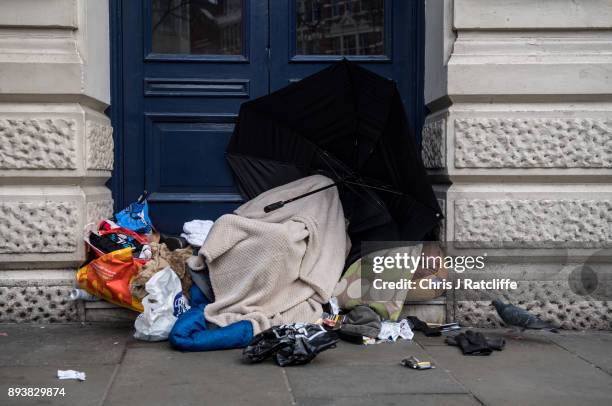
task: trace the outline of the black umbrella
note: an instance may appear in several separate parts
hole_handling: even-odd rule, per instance
[[[236,176],[242,194],[250,199],[267,190],[313,174],[323,174],[333,179],[338,188],[354,248],[361,241],[422,240],[435,227],[442,215],[421,160],[413,133],[408,124],[396,83],[346,60],[343,60],[269,95],[242,104],[237,124],[227,149],[227,159]],[[273,210],[291,202],[285,201],[270,205],[266,210]],[[295,198],[317,198],[301,196]]]

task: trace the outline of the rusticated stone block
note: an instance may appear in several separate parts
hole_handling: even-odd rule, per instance
[[[0,169],[76,169],[76,152],[75,148],[76,136],[76,120],[71,119],[53,118],[1,118],[0,124]]]
[[[431,169],[439,169],[445,167],[445,137],[444,128],[446,121],[445,119],[438,120],[425,123],[422,132],[422,157],[425,167]]]
[[[77,247],[78,229],[77,225],[79,216],[77,204],[73,202],[56,202],[52,201],[38,202],[8,202],[0,202],[0,253],[59,253],[74,252]]]
[[[612,120],[587,118],[470,118],[454,120],[455,138],[455,168],[612,168]]]
[[[113,147],[112,127],[96,121],[86,121],[86,128],[87,152],[87,169],[112,170],[113,166],[113,160],[114,156]]]
[[[7,286],[0,286],[0,322],[70,322],[79,321],[78,309],[75,302],[68,300],[68,295],[72,288],[64,285],[65,286],[35,286],[29,287]]]
[[[96,223],[103,219],[111,217],[113,213],[113,200],[101,200],[99,201],[93,201],[87,203],[87,223]]]
[[[566,300],[560,302],[544,299],[540,300],[520,300],[512,303],[520,306],[537,315],[542,319],[564,329],[593,329],[608,330],[612,329],[612,309],[608,301]],[[487,328],[505,326],[497,314],[490,301],[456,301],[455,314],[456,320],[460,325]]]
[[[473,200],[455,200],[454,205],[454,240],[461,242],[514,242],[519,244],[523,242],[562,242],[568,247],[581,247],[586,242],[591,247],[602,247],[612,245],[612,201],[608,200],[491,200],[475,199]]]

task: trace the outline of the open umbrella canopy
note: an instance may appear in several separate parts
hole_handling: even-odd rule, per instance
[[[267,190],[313,174],[323,174],[336,182],[349,226],[349,233],[354,245],[362,241],[423,240],[441,218],[441,211],[426,175],[413,132],[408,123],[399,92],[394,82],[346,60],[342,60],[312,75],[271,94],[242,104],[237,124],[227,148],[227,159],[236,176],[242,194],[250,199]],[[305,199],[315,199],[318,195],[314,194]]]

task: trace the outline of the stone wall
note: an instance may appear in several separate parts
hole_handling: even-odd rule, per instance
[[[423,131],[423,159],[445,204],[446,214],[443,237],[448,241],[471,242],[489,248],[491,274],[510,277],[522,282],[515,292],[493,292],[476,298],[465,292],[449,293],[447,318],[478,326],[497,326],[499,322],[490,304],[491,297],[502,296],[568,328],[612,328],[612,311],[609,307],[611,262],[609,252],[600,251],[612,245],[612,8],[608,0],[517,0],[510,2],[483,0],[427,0],[426,81],[426,101],[431,111]],[[571,286],[572,276],[591,261],[600,286],[591,295],[577,294]],[[513,250],[498,249],[510,242]],[[546,247],[537,243],[554,243]]]
[[[4,0],[0,6],[0,322],[37,321],[42,322],[83,320],[85,310],[66,300],[69,289],[73,286],[75,270],[84,259],[83,230],[86,224],[113,213],[111,193],[104,185],[110,176],[113,165],[113,142],[111,122],[102,112],[110,104],[109,65],[108,2],[95,0]]]

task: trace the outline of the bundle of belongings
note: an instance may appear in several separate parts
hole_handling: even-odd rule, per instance
[[[213,349],[208,342],[209,335],[250,331],[251,335],[246,343],[239,340],[229,341],[246,345],[252,337],[274,326],[296,323],[314,323],[321,317],[323,305],[327,303],[341,274],[349,247],[343,211],[336,188],[331,188],[319,193],[316,198],[299,200],[280,210],[265,213],[264,207],[274,202],[312,191],[333,182],[324,176],[314,175],[265,192],[236,209],[234,213],[222,216],[215,222],[197,255],[188,261],[189,267],[197,272],[206,271],[214,297],[214,302],[200,303],[203,310],[203,318],[179,318],[170,336],[170,342],[176,349],[189,350]],[[227,341],[218,343],[219,347],[227,348]],[[211,329],[210,324],[219,327]]]
[[[185,262],[193,253],[193,249],[179,240],[161,235],[155,230],[148,214],[148,204],[144,195],[135,202],[109,219],[103,219],[97,224],[91,224],[86,228],[84,238],[90,253],[88,262],[77,271],[77,282],[81,290],[72,292],[75,299],[92,300],[99,298],[141,313],[136,322],[136,337],[145,340],[154,341],[166,339],[178,315],[187,310],[191,278]]]
[[[361,344],[368,344],[412,338],[414,330],[432,333],[427,325],[416,318],[398,319],[410,290],[398,290],[393,298],[376,296],[376,291],[364,292],[354,287],[370,282],[361,270],[363,259],[359,259],[343,270],[351,246],[341,202],[336,188],[324,189],[314,198],[298,200],[280,210],[268,212],[263,209],[272,203],[310,192],[333,183],[330,179],[321,175],[313,175],[267,191],[214,222],[195,220],[185,223],[184,234],[192,244],[187,247],[158,234],[148,218],[146,202],[137,203],[124,210],[132,212],[131,216],[118,215],[101,221],[95,230],[90,230],[85,238],[96,258],[80,269],[77,278],[80,286],[90,294],[141,313],[135,321],[135,338],[151,341],[168,340],[172,347],[184,351],[204,351],[245,347],[243,361],[252,363],[271,358],[280,366],[298,365],[310,362],[318,353],[333,347],[339,339]],[[386,270],[395,278],[442,278],[447,269],[427,269],[422,266],[413,273],[406,269]],[[399,252],[419,257],[422,253],[437,254],[437,245],[424,244],[382,250],[378,254],[391,256]]]
[[[152,225],[144,197],[90,230],[85,238],[95,257],[78,271],[77,280],[87,293],[142,313],[136,319],[136,338],[149,341],[166,340],[179,351],[200,351],[245,347],[244,362],[259,362],[271,357],[280,365],[297,365],[309,362],[319,353],[334,346],[339,337],[356,343],[374,343],[412,338],[415,325],[400,316],[405,301],[431,299],[443,293],[443,289],[394,289],[393,293],[360,287],[373,285],[370,260],[361,242],[422,240],[434,229],[443,215],[424,168],[396,84],[345,59],[272,94],[242,103],[237,123],[226,150],[226,158],[246,203],[215,221],[195,219],[184,223],[181,237],[161,236]],[[393,267],[385,269],[384,276],[390,280],[440,282],[449,276],[444,266],[421,264],[415,269]],[[388,246],[374,253],[383,256],[404,255],[414,257],[441,254],[436,244],[418,243],[404,247]]]

